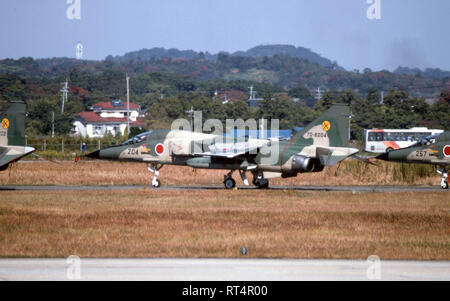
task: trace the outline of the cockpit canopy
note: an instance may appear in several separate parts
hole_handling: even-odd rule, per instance
[[[148,131],[139,134],[127,140],[120,145],[124,145],[135,144],[140,143],[146,140],[148,136],[152,133],[152,131]]]
[[[440,134],[436,134],[424,137],[420,140],[410,146],[411,147],[424,146],[433,144],[436,142],[436,138],[441,134],[439,133]]]

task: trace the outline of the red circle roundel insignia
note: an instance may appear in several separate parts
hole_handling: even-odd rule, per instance
[[[161,156],[165,153],[165,149],[164,145],[160,143],[161,144],[157,144],[155,148],[155,151],[157,155]]]
[[[450,157],[450,145],[446,145],[443,150],[443,152],[445,156],[446,157]]]

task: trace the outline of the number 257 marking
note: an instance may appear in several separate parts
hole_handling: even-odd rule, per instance
[[[416,157],[425,157],[427,155],[427,151],[419,150],[420,151],[416,151]]]

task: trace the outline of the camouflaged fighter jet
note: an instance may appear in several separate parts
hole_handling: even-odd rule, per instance
[[[426,137],[407,148],[391,151],[380,155],[376,157],[378,159],[388,161],[408,163],[415,163],[432,164],[438,166],[438,173],[442,175],[441,186],[444,189],[448,189],[448,166],[450,166],[450,132],[448,131],[441,134]]]
[[[35,151],[34,148],[25,146],[25,125],[26,105],[22,102],[10,102],[8,106],[4,112],[0,112],[0,171],[6,170],[9,164],[19,160],[23,157]]]
[[[109,160],[132,161],[144,162],[149,164],[148,170],[154,174],[152,182],[153,187],[159,187],[161,182],[157,179],[161,167],[165,164],[186,166],[194,168],[231,170],[224,177],[224,184],[226,189],[233,189],[236,183],[231,174],[238,170],[245,185],[249,185],[245,172],[251,172],[253,176],[253,184],[259,188],[267,188],[269,184],[269,179],[277,177],[295,177],[298,173],[319,172],[323,170],[325,166],[332,166],[359,151],[349,147],[349,134],[350,110],[348,106],[339,104],[333,106],[301,131],[287,141],[280,140],[248,139],[240,142],[227,140],[223,136],[219,136],[190,131],[168,130],[156,130],[140,134],[118,146],[109,147],[90,153],[87,157]]]

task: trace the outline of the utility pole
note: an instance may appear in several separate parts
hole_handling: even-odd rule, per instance
[[[54,138],[54,111],[52,111],[52,138]]]
[[[66,80],[62,89],[61,88],[62,96],[62,102],[61,113],[64,113],[64,105],[66,100],[67,102],[68,86],[68,82],[66,77]]]
[[[191,130],[194,131],[194,126],[193,121],[194,113],[195,113],[192,106],[191,105],[191,109],[188,111],[185,112],[190,116],[190,120]]]
[[[253,88],[253,85],[247,88],[251,89],[250,90],[250,96],[249,100],[255,100],[256,96],[255,98],[256,94],[256,91],[253,90],[254,86]]]
[[[127,89],[127,127],[128,137],[130,134],[130,115],[129,98],[129,77],[127,73],[126,77]]]
[[[322,96],[322,92],[323,92],[320,88],[319,86],[316,91],[316,98],[319,102],[321,100]]]
[[[381,104],[385,103],[384,102],[384,91],[381,91]]]

